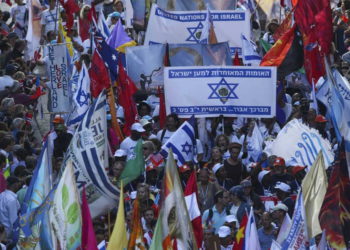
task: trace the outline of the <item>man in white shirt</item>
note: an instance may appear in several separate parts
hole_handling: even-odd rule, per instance
[[[142,133],[146,132],[145,131],[145,130],[140,123],[134,123],[131,127],[131,135],[123,140],[120,146],[120,149],[122,149],[126,151],[127,153],[127,160],[128,160],[134,157],[134,149],[136,145],[138,140],[141,139]]]
[[[13,87],[14,83],[15,80],[11,77],[17,72],[17,68],[16,66],[12,64],[8,64],[6,67],[5,71],[5,75],[1,77],[0,78],[0,91],[3,91],[12,87]]]
[[[26,6],[23,2],[23,0],[15,0],[16,4],[17,5],[12,6],[11,9],[11,16],[13,20],[11,20],[15,23],[15,27],[14,31],[19,37],[21,39],[25,38],[26,32]]]
[[[166,121],[166,128],[162,130],[160,130],[157,134],[157,139],[160,140],[163,146],[166,142],[172,135],[177,129],[179,127],[180,123],[178,116],[175,114],[171,114],[167,116]]]
[[[56,1],[54,0],[49,0],[49,9],[44,10],[41,15],[42,33],[42,38],[46,37],[47,33],[50,31],[54,31],[56,26],[56,30],[58,27],[58,23],[57,25],[58,17],[58,12],[56,8]]]
[[[20,208],[20,206],[16,193],[20,188],[21,187],[21,183],[18,178],[11,176],[7,178],[7,189],[1,193],[0,194],[0,222],[5,228],[8,238],[10,239],[12,235],[13,225],[16,220],[17,220],[18,216],[18,212]]]
[[[220,244],[220,250],[232,250],[233,248],[233,238],[231,230],[228,226],[221,226],[219,229],[218,233]]]

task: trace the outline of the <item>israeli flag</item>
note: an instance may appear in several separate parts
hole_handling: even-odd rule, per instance
[[[242,46],[243,59],[244,65],[253,66],[259,66],[262,58],[260,58],[262,57],[258,54],[256,44],[252,41],[247,39],[243,34],[241,34]]]
[[[212,24],[211,14],[208,8],[207,10],[206,17],[202,30],[201,35],[199,41],[202,44],[208,44],[209,42],[210,29]]]
[[[108,39],[110,35],[110,31],[105,18],[103,13],[102,10],[101,10],[99,14],[97,25],[97,26],[100,31],[102,36],[103,36],[104,40],[106,40]]]
[[[85,64],[83,62],[82,67],[82,68],[79,74],[78,82],[76,91],[74,92],[72,102],[73,100],[73,105],[74,109],[71,115],[68,120],[68,125],[71,125],[76,124],[82,120],[91,103],[90,82],[88,71]]]
[[[170,147],[178,161],[178,165],[181,166],[185,164],[186,162],[193,161],[196,154],[196,144],[194,124],[195,124],[195,119],[193,115],[189,120],[184,122],[178,129],[168,140],[162,147],[161,152],[162,157],[167,158]]]

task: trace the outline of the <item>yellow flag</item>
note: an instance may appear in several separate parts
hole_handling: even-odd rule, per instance
[[[325,168],[324,158],[321,150],[310,170],[306,175],[302,183],[302,188],[305,210],[307,223],[307,227],[308,233],[310,238],[314,237],[322,232],[319,221],[319,214],[327,189],[328,183]]]
[[[120,188],[120,192],[119,203],[116,221],[114,227],[112,234],[110,237],[109,242],[107,248],[107,250],[122,250],[127,249],[128,242],[127,237],[126,227],[125,220],[124,204],[123,191],[123,186],[121,182]]]
[[[58,43],[66,43],[66,47],[68,48],[68,51],[71,57],[74,55],[74,51],[72,42],[71,38],[67,36],[67,32],[64,30],[61,19],[59,19],[58,24]]]

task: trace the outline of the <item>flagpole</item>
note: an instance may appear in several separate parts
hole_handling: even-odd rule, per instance
[[[108,90],[108,103],[110,107],[110,111],[112,118],[112,125],[113,129],[117,134],[117,135],[119,138],[121,142],[124,138],[123,134],[121,130],[118,122],[117,121],[117,115],[115,106],[115,102],[113,88],[111,81],[110,79],[110,82],[111,86]]]
[[[108,238],[109,240],[111,235],[110,228],[111,223],[110,220],[110,210],[108,210]]]

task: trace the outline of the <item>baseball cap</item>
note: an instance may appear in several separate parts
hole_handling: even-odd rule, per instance
[[[143,127],[149,124],[153,124],[148,120],[146,119],[142,119],[141,118],[140,123]]]
[[[122,157],[127,156],[127,152],[126,151],[122,149],[119,149],[115,151],[114,157]]]
[[[229,223],[234,222],[238,222],[238,221],[235,215],[227,215],[225,218],[225,222]]]
[[[221,226],[218,231],[218,234],[220,238],[224,238],[230,235],[231,233],[231,229],[229,227],[225,226]]]
[[[215,175],[217,171],[222,167],[223,167],[223,164],[219,163],[218,163],[216,164],[215,164],[212,170],[213,170],[213,171]]]
[[[64,120],[60,115],[56,115],[53,120],[53,123],[58,124],[64,124]]]
[[[289,192],[291,191],[291,187],[287,184],[283,182],[277,182],[277,184],[275,186],[276,191],[277,189],[282,191],[285,192]]]
[[[288,208],[285,204],[281,203],[277,204],[276,206],[272,207],[272,209],[270,210],[275,211],[282,210],[286,212],[288,212]]]
[[[274,161],[273,166],[285,166],[285,160],[281,157],[276,157],[276,159]]]
[[[323,115],[317,115],[315,119],[315,122],[322,123],[324,123],[328,121]]]
[[[141,133],[145,132],[145,129],[143,127],[140,123],[134,123],[133,125],[132,123],[131,130],[133,130]]]
[[[110,14],[109,13],[109,17],[120,17],[120,13],[118,12],[114,12]]]

